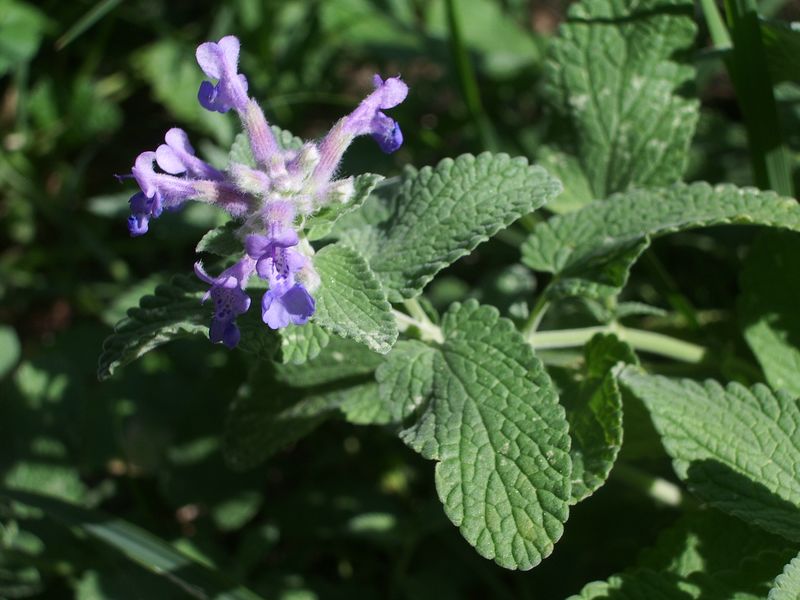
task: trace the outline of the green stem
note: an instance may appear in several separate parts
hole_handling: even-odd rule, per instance
[[[468,54],[461,35],[461,29],[455,4],[457,0],[446,0],[447,18],[451,49],[459,82],[466,106],[471,118],[477,127],[481,140],[482,145],[489,150],[496,151],[498,146],[496,137],[483,108],[478,85]]]
[[[529,338],[531,338],[538,328],[546,312],[550,305],[549,301],[543,292],[539,297],[531,310],[529,317],[523,325],[521,331],[526,340],[530,341]]]
[[[689,496],[685,495],[683,491],[678,485],[663,478],[655,476],[635,467],[621,463],[617,463],[611,472],[610,477],[642,492],[660,504],[678,508],[694,505],[695,501]]]
[[[700,0],[700,4],[705,17],[714,46],[719,49],[724,49],[732,47],[731,39],[715,0]]]

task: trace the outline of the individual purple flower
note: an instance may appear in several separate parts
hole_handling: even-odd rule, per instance
[[[217,42],[207,42],[200,45],[195,52],[198,63],[204,72],[209,78],[218,80],[216,86],[208,81],[203,81],[198,92],[198,99],[201,105],[208,110],[224,113],[233,108],[239,112],[244,111],[248,103],[248,84],[244,75],[239,74],[237,69],[240,47],[240,41],[234,36],[225,36]]]
[[[212,286],[202,299],[203,303],[210,298],[214,300],[214,312],[209,334],[210,340],[214,343],[222,342],[229,348],[236,347],[242,335],[235,321],[238,316],[245,313],[249,309],[251,301],[244,289],[248,279],[254,268],[254,261],[247,256],[214,278],[208,275],[200,262],[195,263],[195,274],[203,281]]]
[[[271,329],[278,329],[287,326],[291,323],[298,325],[306,324],[315,311],[315,301],[302,284],[296,283],[290,286],[283,284],[269,289],[262,297],[262,319]]]
[[[195,152],[185,131],[179,128],[171,128],[165,135],[165,144],[161,144],[156,150],[156,161],[159,167],[167,173],[175,175],[185,173],[194,178],[216,180],[223,180],[223,174],[213,167],[195,156]]]
[[[131,213],[128,219],[128,228],[131,236],[136,237],[143,235],[148,231],[150,218],[156,218],[161,215],[162,209],[158,196],[149,199],[143,192],[138,192],[131,197],[129,201]]]

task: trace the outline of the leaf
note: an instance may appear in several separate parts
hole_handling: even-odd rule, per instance
[[[800,313],[797,308],[800,301],[800,279],[791,275],[796,260],[800,253],[800,235],[788,232],[764,232],[753,245],[747,258],[741,277],[741,295],[739,299],[738,310],[745,339],[761,365],[768,383],[775,388],[783,388],[794,394],[800,394]]]
[[[537,157],[538,163],[561,181],[564,187],[564,191],[546,205],[547,210],[559,214],[572,212],[581,208],[592,201],[595,197],[589,182],[579,160],[575,157],[546,146],[538,148]]]
[[[310,395],[303,391],[275,381],[269,369],[260,368],[255,370],[247,383],[243,385],[229,409],[224,435],[224,454],[229,465],[236,470],[251,469],[290,444],[306,436],[334,413],[337,407],[335,402],[325,395]]]
[[[772,588],[769,593],[768,600],[797,600],[800,596],[800,554],[798,554],[785,568],[781,575],[777,577]]]
[[[280,329],[279,333],[281,338],[281,361],[285,364],[301,364],[316,357],[329,343],[331,336],[321,327],[311,321],[301,326],[293,325]]]
[[[0,381],[15,367],[20,355],[20,345],[19,340],[15,331],[11,326],[0,326]]]
[[[362,344],[333,335],[329,337],[330,342],[320,351],[318,355],[301,364],[278,364],[274,365],[276,378],[283,383],[296,387],[311,387],[330,383],[345,379],[372,374],[378,366],[384,362],[384,357],[370,350]],[[304,329],[307,325],[297,329]]]
[[[356,177],[354,181],[354,195],[345,202],[334,202],[324,207],[306,221],[307,236],[310,241],[321,239],[330,234],[336,222],[345,215],[352,212],[362,206],[365,201],[378,183],[384,178],[379,175],[366,173]]]
[[[684,0],[584,0],[570,7],[567,20],[552,43],[546,70],[547,89],[552,102],[572,127],[574,150],[596,199],[633,187],[660,186],[679,181],[686,166],[689,146],[698,117],[698,101],[683,97],[683,89],[694,80],[694,69],[675,59],[680,54],[686,55],[692,46],[696,31],[692,1]]]
[[[168,285],[158,285],[154,295],[147,295],[141,298],[139,307],[128,309],[128,316],[115,326],[114,333],[105,340],[98,367],[98,379],[105,380],[112,376],[117,369],[132,362],[148,352],[163,344],[180,338],[198,334],[207,334],[210,321],[210,308],[201,304],[203,286],[200,282],[185,276],[175,276]]]
[[[630,346],[611,335],[598,334],[587,343],[584,349],[584,368],[578,373],[551,368],[550,373],[560,388],[559,396],[566,411],[572,442],[570,453],[572,460],[572,505],[591,495],[605,483],[622,445],[623,425],[622,396],[612,370],[618,363],[639,364]]]
[[[238,227],[237,223],[230,221],[223,225],[207,232],[198,243],[195,249],[197,253],[204,252],[227,258],[243,253],[243,244],[237,237],[235,233]]]
[[[777,84],[784,81],[800,82],[800,65],[797,60],[798,53],[800,53],[800,23],[766,19],[761,19],[760,26],[762,39],[771,77],[772,83]]]
[[[679,184],[665,188],[634,191],[615,195],[604,201],[594,202],[579,211],[555,217],[537,226],[522,246],[523,262],[532,269],[556,274],[550,295],[585,294],[596,297],[618,290],[626,281],[630,267],[647,246],[651,237],[699,227],[734,224],[764,225],[800,231],[800,207],[794,199],[780,197],[773,193],[727,185],[712,187],[704,182],[689,185]]]
[[[701,384],[692,380],[675,380],[644,374],[627,367],[620,375],[621,383],[646,404],[679,476],[687,481],[692,490],[717,508],[794,541],[800,540],[800,480],[797,476],[797,466],[800,462],[800,405],[795,397],[783,392],[774,393],[760,383],[749,389],[733,382],[725,388],[711,380]]]
[[[662,573],[646,570],[613,576],[604,582],[593,582],[586,585],[578,595],[571,596],[567,600],[689,600],[701,598],[701,591],[698,586],[669,573]]]
[[[45,15],[31,3],[12,0],[0,0],[0,77],[19,65],[33,58],[37,51],[48,24]]]
[[[390,301],[398,302],[418,295],[426,284],[442,269],[473,250],[477,246],[522,216],[535,210],[561,191],[561,184],[540,167],[529,165],[524,158],[511,158],[504,154],[484,153],[478,156],[463,155],[455,159],[444,159],[435,168],[425,167],[418,171],[407,171],[397,196],[394,200],[389,218],[376,229],[368,227],[346,236],[346,240],[368,258],[371,267],[386,289]]]
[[[496,309],[472,301],[453,305],[442,320],[443,345],[426,350],[417,343],[399,345],[396,356],[379,370],[381,400],[393,406],[392,414],[401,414],[421,405],[400,435],[406,443],[425,457],[437,461],[435,472],[437,492],[449,518],[480,554],[507,568],[530,569],[551,553],[555,542],[560,538],[569,511],[571,467],[567,421],[545,369],[510,321],[500,318]]]
[[[163,577],[179,587],[187,595],[198,598],[213,598],[217,600],[257,600],[261,598],[241,585],[235,584],[220,572],[211,569],[173,548],[170,544],[129,522],[92,510],[88,510],[66,502],[40,494],[7,489],[0,489],[0,496],[42,510],[46,516],[69,527],[77,529],[122,553],[130,560]]]
[[[388,353],[398,336],[397,326],[381,285],[363,257],[346,245],[338,243],[324,247],[314,256],[314,264],[322,282],[316,294],[316,312],[312,321],[337,335],[355,340],[382,354]]]

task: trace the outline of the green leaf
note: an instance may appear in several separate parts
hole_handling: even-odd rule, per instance
[[[546,146],[538,148],[537,157],[538,163],[561,181],[564,187],[564,191],[546,205],[546,209],[557,214],[562,214],[575,211],[590,203],[595,197],[590,184],[579,160],[575,157]]]
[[[173,340],[197,334],[207,334],[210,321],[210,308],[201,304],[203,285],[197,280],[184,276],[175,276],[168,285],[158,285],[154,295],[148,295],[141,298],[139,307],[128,309],[128,316],[115,326],[114,333],[105,340],[98,367],[98,377],[102,380],[109,379],[118,368],[126,365],[159,346]]]
[[[797,600],[800,596],[800,554],[798,554],[785,568],[781,575],[775,579],[774,586],[770,591],[768,596],[768,600]]]
[[[224,435],[224,454],[229,465],[236,470],[246,470],[256,466],[287,446],[307,435],[334,413],[337,407],[336,400],[324,395],[314,395],[275,381],[270,370],[262,367],[255,370],[247,383],[243,385],[229,409]]]
[[[316,293],[316,311],[312,321],[333,333],[367,345],[372,350],[384,354],[390,350],[398,335],[397,327],[384,291],[364,258],[353,249],[339,242],[325,247],[314,256],[314,264],[322,282]]]
[[[701,591],[698,586],[669,573],[662,573],[646,570],[642,570],[634,573],[613,576],[604,582],[593,582],[586,585],[578,595],[571,596],[567,600],[691,600],[701,598]]]
[[[776,84],[785,81],[800,83],[800,64],[796,58],[800,53],[800,22],[787,22],[775,20],[762,19],[760,23],[761,34],[772,83]]]
[[[701,384],[692,380],[673,380],[663,377],[646,375],[632,368],[625,368],[620,377],[621,383],[646,404],[679,476],[686,480],[693,491],[719,509],[794,541],[800,540],[800,480],[795,472],[800,460],[800,405],[795,397],[783,392],[774,393],[760,383],[749,389],[734,383],[725,388],[711,380]]]
[[[477,246],[522,216],[535,210],[561,191],[561,184],[540,167],[529,165],[524,158],[511,158],[504,154],[484,153],[478,156],[463,155],[455,159],[444,159],[434,168],[426,167],[418,171],[407,171],[388,219],[377,228],[369,227],[346,235],[345,239],[367,257],[373,270],[386,289],[390,301],[395,302],[418,295],[426,284],[442,269],[473,250]]]
[[[694,80],[694,69],[676,61],[676,56],[689,53],[696,33],[693,6],[690,0],[584,0],[570,7],[567,20],[552,43],[546,69],[547,89],[554,105],[572,126],[574,149],[595,198],[602,198],[633,186],[659,186],[679,181],[686,166],[689,146],[698,117],[698,102],[683,96],[684,88]]]
[[[44,14],[31,3],[12,0],[0,0],[0,76],[4,75],[9,71],[32,58],[36,54],[47,25],[47,20]]]
[[[243,253],[243,245],[236,235],[238,224],[231,220],[223,225],[207,232],[198,243],[195,249],[197,253],[204,252],[227,258]]]
[[[363,345],[334,335],[329,338],[330,342],[320,351],[318,355],[301,364],[275,364],[276,378],[283,383],[297,387],[309,387],[331,383],[340,380],[371,374],[378,366],[384,362],[384,357],[371,351]],[[297,329],[304,329],[307,325]]]
[[[384,178],[379,175],[366,173],[356,177],[353,184],[355,190],[353,196],[344,203],[338,202],[332,203],[324,207],[318,212],[310,217],[306,222],[307,238],[312,241],[324,238],[330,234],[336,222],[345,215],[361,207],[378,183]]]
[[[390,360],[378,373],[382,401],[392,406],[394,416],[418,409],[400,435],[407,444],[427,458],[436,460],[436,490],[449,518],[483,557],[493,559],[503,567],[529,570],[552,552],[553,545],[560,537],[569,511],[571,467],[567,421],[543,366],[510,321],[500,318],[496,309],[470,301],[462,305],[454,304],[442,320],[443,343],[440,347],[425,349],[418,343],[399,345],[396,360]]]
[[[800,235],[788,232],[764,232],[753,245],[745,263],[741,278],[741,293],[738,310],[745,338],[762,367],[767,380],[772,387],[785,389],[794,394],[800,394],[800,313],[797,308],[800,297],[800,279],[789,275],[800,252]]]
[[[216,600],[259,600],[258,596],[246,588],[231,581],[224,575],[196,561],[177,550],[168,543],[131,523],[93,510],[89,510],[48,496],[15,490],[1,489],[0,496],[42,510],[47,517],[69,527],[77,529],[122,553],[130,560],[163,577],[179,587],[187,595],[198,598],[212,598]]]
[[[584,365],[580,372],[552,368],[549,372],[559,386],[559,396],[566,411],[572,442],[570,453],[572,460],[572,504],[577,503],[591,495],[605,483],[622,445],[623,425],[622,396],[612,370],[620,363],[638,364],[635,355],[629,346],[612,335],[597,334],[584,347]]]
[[[679,184],[665,188],[634,191],[615,195],[604,201],[594,202],[579,211],[555,217],[537,226],[522,246],[523,262],[535,270],[555,273],[550,295],[585,294],[596,297],[618,290],[626,281],[630,267],[647,246],[651,237],[698,227],[733,224],[764,225],[800,231],[800,207],[794,199],[780,197],[773,193],[727,185],[712,187],[704,182],[689,185]]]
[[[298,365],[314,358],[330,343],[330,335],[321,327],[312,322],[300,326],[293,325],[280,329],[279,333],[281,338],[281,361],[285,364],[293,364]]]

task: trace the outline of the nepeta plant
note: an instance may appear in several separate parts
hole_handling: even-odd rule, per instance
[[[397,106],[405,99],[409,88],[397,77],[384,80],[377,74],[374,78],[375,89],[351,114],[339,120],[319,144],[309,142],[296,149],[281,148],[258,103],[247,95],[247,78],[238,72],[239,39],[228,35],[217,42],[207,42],[197,47],[196,58],[205,75],[217,82],[203,81],[198,92],[198,101],[207,110],[225,113],[232,109],[237,112],[249,142],[253,165],[233,162],[222,172],[196,157],[185,131],[177,128],[170,129],[158,149],[141,153],[136,159],[131,175],[141,188],[130,200],[129,234],[136,237],[148,232],[150,220],[158,217],[164,209],[176,209],[189,200],[205,201],[224,209],[239,223],[233,235],[244,242],[244,256],[215,277],[209,275],[199,261],[194,265],[197,276],[211,287],[202,300],[213,299],[214,313],[210,328],[210,340],[235,348],[241,337],[235,319],[249,310],[251,300],[245,290],[253,273],[269,285],[261,301],[262,319],[272,329],[305,324],[316,310],[313,295],[320,282],[312,261],[313,250],[302,233],[302,224],[325,209],[341,212],[354,202],[356,191],[353,178],[334,179],[343,155],[355,137],[370,134],[385,153],[395,152],[404,140],[399,125],[382,111]],[[154,171],[154,162],[164,173]]]
[[[374,174],[336,179],[342,155],[355,137],[370,133],[384,152],[395,152],[404,140],[397,123],[383,112],[400,104],[409,90],[399,78],[374,78],[375,91],[318,142],[304,142],[269,125],[237,67],[239,43],[233,36],[199,46],[196,60],[208,78],[199,88],[198,101],[209,111],[238,113],[245,132],[233,143],[227,167],[209,165],[197,157],[182,129],[171,129],[158,149],[138,155],[132,173],[141,190],[131,198],[130,235],[143,236],[162,212],[194,199],[214,204],[230,214],[230,222],[205,234],[196,249],[206,257],[195,264],[195,278],[180,275],[142,300],[107,341],[100,362],[101,379],[168,340],[201,333],[236,350],[251,372],[231,406],[224,434],[226,459],[232,468],[252,468],[331,418],[383,427],[434,464],[436,491],[448,518],[479,554],[509,569],[530,570],[553,552],[575,505],[587,500],[614,476],[663,503],[681,506],[687,515],[655,550],[623,575],[586,586],[580,598],[653,598],[655,589],[666,598],[761,597],[796,588],[800,513],[800,383],[796,369],[800,356],[781,319],[793,320],[797,298],[769,275],[798,251],[796,234],[766,233],[753,243],[742,277],[741,328],[760,368],[724,346],[716,347],[650,330],[648,324],[702,328],[697,312],[676,290],[668,289],[673,316],[647,302],[653,285],[630,290],[632,268],[643,255],[666,288],[671,281],[650,246],[660,236],[711,226],[750,225],[800,232],[800,208],[792,197],[791,179],[758,181],[783,192],[683,181],[700,108],[690,91],[695,72],[686,57],[696,35],[691,2],[583,0],[575,5],[548,52],[545,97],[563,129],[536,152],[541,166],[500,153],[466,154],[386,180]],[[440,272],[511,226],[503,239],[520,251],[513,277],[526,269],[539,273],[539,287],[526,298],[479,283],[439,313],[424,292]],[[671,482],[648,472],[653,456],[671,458],[675,472],[704,507]],[[753,151],[754,173],[779,173],[779,154]],[[734,83],[742,90],[751,63],[734,68]],[[727,386],[698,379],[710,372],[737,380]],[[261,296],[260,320],[249,308]],[[206,300],[213,300],[214,316],[209,321]],[[726,543],[723,530],[742,543]],[[666,371],[692,377],[666,378]]]

